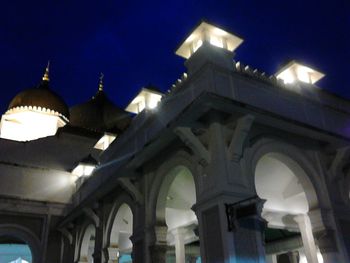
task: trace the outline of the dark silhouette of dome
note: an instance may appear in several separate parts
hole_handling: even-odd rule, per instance
[[[33,88],[25,90],[16,95],[12,100],[9,105],[8,110],[23,106],[23,107],[28,106],[45,108],[57,112],[65,117],[69,120],[69,112],[68,107],[61,97],[54,92],[49,88],[49,80],[43,80],[38,87]]]
[[[46,68],[41,83],[37,87],[30,89],[25,90],[16,95],[12,100],[9,105],[8,110],[20,107],[39,107],[47,109],[58,113],[64,116],[68,121],[69,117],[69,111],[68,107],[62,98],[54,92],[49,88],[49,69],[50,63],[49,61]]]
[[[81,127],[100,132],[108,132],[119,133],[127,128],[131,120],[131,115],[122,109],[118,107],[111,101],[107,97],[102,88],[100,88],[94,97],[90,100],[77,106],[73,106],[70,110],[70,125],[74,126]]]

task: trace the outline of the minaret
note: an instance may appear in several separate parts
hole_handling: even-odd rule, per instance
[[[49,82],[49,73],[50,61],[48,61],[45,71],[45,72],[42,78],[42,81],[46,81]]]
[[[199,70],[202,69],[204,64],[213,64],[229,70],[233,70],[233,63],[234,51],[242,44],[243,40],[241,37],[217,27],[204,21],[202,21],[192,32],[176,51],[176,54],[186,59],[185,65],[188,69],[187,74],[190,76]]]
[[[100,73],[99,84],[98,91],[101,92],[102,92],[104,87],[103,82],[104,75],[102,72]]]

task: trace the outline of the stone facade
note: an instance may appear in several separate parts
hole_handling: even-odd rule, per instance
[[[321,254],[325,263],[349,262],[350,249],[349,168],[349,138],[345,126],[350,116],[350,103],[326,93],[313,85],[300,82],[289,85],[234,61],[234,53],[205,42],[185,63],[187,72],[162,99],[156,109],[143,111],[134,117],[129,127],[113,144],[98,156],[100,162],[93,174],[75,190],[74,183],[68,182],[71,175],[65,171],[37,171],[29,165],[19,167],[3,160],[0,165],[1,183],[18,177],[18,183],[29,179],[34,186],[19,186],[11,190],[1,184],[0,236],[12,236],[29,244],[35,263],[84,262],[104,263],[120,262],[123,255],[132,257],[132,262],[164,262],[172,256],[176,257],[176,262],[194,262],[199,255],[204,263],[267,262],[298,262],[305,256],[309,263],[317,263]],[[282,191],[282,173],[262,187],[257,178],[258,170],[275,171],[273,163],[277,165],[296,182]],[[296,235],[266,242],[266,228],[288,230]],[[57,194],[53,195],[51,189],[33,197],[44,176],[48,181],[41,188],[50,187],[50,179]],[[270,199],[270,192],[283,195],[283,204],[291,203],[291,207],[278,207],[280,200]],[[124,203],[129,207],[132,215],[125,213],[119,220],[117,214]],[[56,185],[58,173],[64,178],[61,189]],[[305,200],[306,210],[299,210],[299,200]]]

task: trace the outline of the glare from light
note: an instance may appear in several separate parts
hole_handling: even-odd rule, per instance
[[[126,110],[137,114],[141,112],[145,109],[155,109],[157,106],[162,97],[161,93],[155,91],[150,89],[144,88],[140,91],[140,92],[132,101],[127,107]]]
[[[289,84],[294,83],[296,79],[295,74],[290,70],[285,70],[287,71],[283,72],[276,77],[283,80],[285,84]]]
[[[309,67],[303,65],[294,61],[293,61],[289,63],[283,68],[278,72],[276,73],[276,77],[283,80],[285,84],[290,84],[296,82],[294,81],[299,81],[310,84],[313,84],[325,76],[324,74],[320,72]]]
[[[215,26],[205,22],[202,22],[189,36],[177,50],[176,54],[187,59],[198,50],[198,48],[202,46],[205,41],[211,45],[225,49],[231,52],[233,52],[244,40],[235,35],[225,31]]]
[[[37,139],[49,136],[56,135],[57,129],[66,125],[66,121],[59,114],[49,110],[43,108],[31,107],[21,107],[14,109],[10,110],[3,115],[1,119],[0,136],[1,138],[13,140],[18,141],[28,141]]]
[[[216,36],[211,36],[210,39],[210,44],[211,44],[218,47],[223,48],[223,39]]]
[[[309,69],[305,67],[298,67],[296,71],[297,79],[306,83],[311,83],[310,73],[311,73]]]
[[[157,107],[158,101],[154,100],[151,100],[148,105],[148,108],[153,109]]]
[[[185,43],[189,43],[193,41],[195,37],[194,33],[193,35],[192,33],[185,41]]]
[[[324,263],[323,257],[320,251],[321,250],[318,250],[317,255],[318,263]]]
[[[228,34],[227,32],[221,29],[216,27],[217,28],[213,28],[212,32],[214,33],[212,34],[219,36],[224,37],[222,36],[227,36]]]
[[[80,163],[72,170],[72,174],[73,174],[79,177],[86,176],[90,176],[95,168],[95,166],[90,164]]]
[[[299,258],[299,263],[308,263],[306,256],[303,252],[299,251],[299,255],[300,259]],[[319,249],[318,248],[317,255],[317,259],[318,263],[324,263],[323,257]]]
[[[199,49],[198,48],[202,46],[203,42],[200,38],[198,41],[194,42],[193,43],[193,52],[195,52]]]
[[[95,145],[94,148],[96,149],[103,150],[103,151],[107,149],[110,145],[116,138],[116,135],[109,133],[105,133]]]

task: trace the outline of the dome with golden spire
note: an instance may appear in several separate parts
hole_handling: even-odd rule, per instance
[[[69,112],[68,107],[62,98],[57,94],[49,88],[49,62],[43,76],[40,84],[36,87],[22,91],[15,96],[9,104],[8,111],[15,109],[22,108],[29,108],[35,110],[42,110],[58,115],[67,121],[68,121],[69,117]]]

